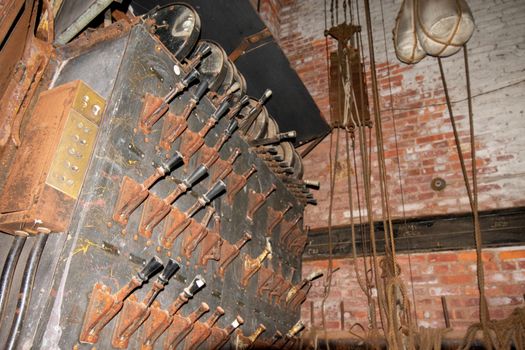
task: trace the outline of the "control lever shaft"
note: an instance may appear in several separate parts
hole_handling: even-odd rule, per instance
[[[176,188],[165,198],[163,200],[153,195],[148,197],[145,203],[144,208],[139,226],[139,232],[146,237],[151,237],[152,231],[169,213],[172,207],[171,206],[181,195],[185,193],[207,174],[208,169],[205,165],[200,165],[182,181],[180,181]]]
[[[112,342],[113,347],[121,349],[127,348],[129,343],[130,338],[150,315],[151,309],[150,307],[158,295],[164,288],[167,283],[180,268],[180,265],[175,261],[170,258],[162,273],[153,284],[153,286],[141,302],[138,302],[136,298],[133,295],[126,299],[121,313],[117,321],[116,327],[113,333]]]
[[[226,188],[225,183],[221,180],[219,180],[204,194],[198,197],[196,202],[184,212],[182,212],[176,208],[172,208],[168,217],[163,235],[161,240],[162,244],[165,248],[170,249],[174,241],[188,226],[192,217],[202,208],[210,203],[214,199],[220,195]]]
[[[141,184],[126,176],[125,175],[120,187],[119,196],[113,212],[113,220],[122,225],[126,225],[131,214],[149,195],[149,188],[161,178],[165,176],[182,163],[182,155],[176,151],[174,155],[169,161],[167,161],[156,167],[155,172]]]
[[[133,291],[141,286],[159,270],[162,266],[161,260],[157,257],[153,257],[136,276],[133,276],[129,282],[114,294],[110,294],[111,292],[110,288],[101,283],[96,283],[93,288],[90,298],[86,314],[80,336],[80,342],[84,343],[95,344],[99,338],[99,334],[107,324],[122,308],[126,299],[130,296]]]
[[[183,79],[176,83],[173,89],[161,99],[150,94],[146,94],[144,101],[144,105],[142,110],[139,124],[139,128],[146,134],[149,134],[153,125],[168,111],[169,105],[175,96],[187,88],[192,83],[199,78],[199,73],[195,70],[191,70]]]
[[[206,283],[202,276],[197,275],[183,291],[178,296],[175,301],[172,302],[167,311],[159,308],[152,308],[151,315],[147,320],[144,327],[143,342],[142,340],[141,350],[149,350],[153,349],[155,343],[159,337],[163,334],[173,321],[174,317],[185,304],[200,290],[204,287]]]

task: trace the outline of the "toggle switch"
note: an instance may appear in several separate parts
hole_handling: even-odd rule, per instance
[[[116,327],[113,333],[112,342],[113,347],[121,349],[124,349],[128,347],[130,338],[150,315],[151,310],[150,308],[158,295],[173,276],[180,268],[180,265],[175,261],[170,259],[148,293],[140,303],[133,294],[124,301],[124,305],[117,321]]]
[[[213,230],[207,232],[207,234],[202,240],[201,244],[200,255],[197,264],[204,267],[210,259],[217,261],[220,259],[220,251],[223,241],[220,235],[220,216],[215,216],[215,221]]]
[[[260,98],[248,114],[248,115],[243,121],[241,124],[240,128],[243,134],[246,134],[254,122],[261,111],[263,107],[263,106],[271,96],[273,92],[269,89],[267,89]]]
[[[204,57],[211,53],[211,47],[207,43],[203,43],[190,58],[186,60],[184,67],[187,70],[192,70],[196,68],[201,62]]]
[[[212,182],[219,180],[224,180],[233,170],[233,164],[240,155],[241,153],[240,148],[235,148],[234,150],[226,160],[218,159],[217,160],[213,169],[214,170],[210,177]]]
[[[141,286],[145,283],[162,267],[162,263],[158,257],[153,257],[136,276],[132,277],[127,284],[114,294],[110,294],[112,289],[101,283],[96,283],[93,288],[89,301],[80,336],[80,342],[83,343],[95,344],[99,338],[99,334],[109,321],[119,313],[124,305],[124,301],[130,296],[133,291]]]
[[[272,233],[276,226],[280,224],[283,220],[286,213],[290,211],[293,207],[293,205],[289,203],[287,203],[286,207],[281,210],[277,210],[273,209],[270,205],[268,208],[268,216],[266,236],[271,236]]]
[[[249,232],[244,232],[243,236],[233,245],[228,242],[229,241],[224,241],[221,246],[220,257],[219,262],[218,273],[221,278],[224,278],[226,268],[230,265],[230,264],[239,254],[241,249],[252,237]]]
[[[150,188],[161,178],[165,176],[182,163],[182,157],[180,153],[176,152],[167,162],[162,163],[156,167],[155,172],[141,184],[126,176],[123,177],[118,198],[113,213],[113,220],[122,225],[126,225],[130,216],[137,207],[148,197]]]
[[[266,330],[266,328],[263,324],[259,324],[258,328],[249,336],[247,337],[242,334],[242,331],[238,330],[237,330],[236,334],[235,345],[236,349],[244,349],[248,350],[254,348],[255,342],[260,335]]]
[[[237,316],[235,320],[229,324],[226,328],[223,329],[216,326],[212,327],[211,332],[209,336],[205,347],[203,348],[210,350],[217,350],[223,347],[229,339],[232,333],[245,322],[240,316]]]
[[[234,198],[237,193],[244,188],[248,180],[257,170],[254,164],[244,173],[239,175],[234,172],[231,173],[228,179],[228,184],[227,188],[229,189],[228,194],[226,198],[227,203],[231,206],[233,203]]]
[[[183,350],[191,350],[196,349],[209,337],[211,333],[211,329],[218,320],[225,313],[222,307],[218,306],[212,315],[208,319],[206,322],[201,322],[197,321],[191,331],[186,338]]]
[[[191,222],[191,218],[202,208],[207,205],[220,194],[225,191],[226,187],[225,183],[223,181],[219,180],[204,194],[198,197],[197,201],[189,208],[185,212],[181,212],[178,208],[172,208],[168,217],[161,240],[162,245],[167,249],[171,248],[175,239],[188,227]]]
[[[256,258],[252,258],[246,254],[243,255],[243,265],[242,276],[240,281],[240,285],[244,288],[248,287],[249,280],[258,272],[261,267],[263,262],[271,253],[271,246],[267,245],[270,247],[266,247]]]
[[[144,329],[141,348],[143,350],[152,350],[158,338],[166,331],[173,321],[179,311],[196,293],[204,287],[206,283],[202,276],[197,275],[183,291],[179,295],[173,303],[169,306],[168,310],[163,310],[158,307],[152,307],[150,316],[146,321],[143,328]],[[197,313],[202,312],[201,308]],[[201,307],[205,309],[205,308],[201,303]]]
[[[207,236],[208,232],[207,227],[211,218],[215,212],[215,209],[209,206],[206,213],[203,218],[201,222],[199,223],[192,219],[187,231],[188,231],[182,242],[181,247],[182,254],[186,257],[189,261],[193,252],[201,241]],[[215,225],[214,230],[218,231],[220,228],[220,219],[215,221]],[[218,215],[216,218],[220,218]]]
[[[176,189],[169,194],[166,198],[162,199],[154,195],[150,195],[146,200],[139,225],[139,232],[144,236],[150,238],[153,230],[169,213],[172,208],[171,206],[181,195],[185,193],[197,183],[202,178],[207,174],[208,170],[206,166],[200,165],[182,181],[177,185]]]
[[[184,340],[191,331],[199,318],[205,313],[209,311],[209,307],[207,303],[202,302],[197,310],[185,317],[175,314],[166,332],[163,349],[166,350],[172,350],[176,348],[180,342]]]
[[[224,101],[214,112],[208,119],[204,126],[198,132],[194,132],[188,129],[183,133],[180,147],[180,151],[184,158],[185,165],[187,164],[192,155],[200,149],[204,143],[204,138],[208,133],[217,123],[224,115],[227,111],[229,107],[229,101]]]
[[[205,145],[201,148],[200,157],[200,162],[204,164],[210,168],[219,158],[219,153],[224,144],[225,144],[236,130],[238,126],[237,120],[233,119],[228,124],[222,134],[213,147],[210,147]]]
[[[196,89],[190,92],[190,98],[180,115],[169,113],[164,120],[161,133],[160,146],[164,149],[169,150],[171,149],[171,145],[187,128],[187,121],[192,112],[195,108],[206,92],[208,88],[208,80],[203,80],[196,88]]]
[[[161,98],[148,93],[147,92],[144,98],[144,102],[139,121],[139,127],[145,135],[151,133],[151,129],[156,122],[168,111],[170,103],[176,95],[183,91],[192,83],[199,78],[199,74],[196,70],[192,69],[182,80],[176,83],[174,88],[172,88],[170,92]]]
[[[248,208],[246,216],[249,222],[253,223],[253,219],[255,214],[261,207],[265,203],[268,198],[277,188],[273,183],[267,191],[262,193],[258,193],[253,190],[249,190],[248,201]]]
[[[239,99],[232,107],[228,113],[227,116],[228,119],[233,119],[249,101],[250,100],[249,96],[245,95]]]

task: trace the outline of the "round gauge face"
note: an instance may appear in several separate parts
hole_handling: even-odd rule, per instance
[[[295,148],[293,150],[293,161],[292,166],[294,170],[294,172],[292,175],[293,178],[299,179],[299,180],[303,178],[304,170],[301,156],[299,154]]]
[[[260,139],[265,137],[267,131],[268,123],[268,113],[265,107],[262,107],[256,118],[249,128],[246,134],[247,138],[251,140],[255,140]],[[241,110],[239,114],[244,122],[249,116],[250,112],[257,103],[257,100],[250,98],[249,103]],[[242,125],[243,122],[239,123]]]
[[[279,132],[279,128],[277,123],[273,117],[269,115],[268,120],[268,124],[267,131],[265,137],[266,138],[271,138],[277,136],[277,135]]]
[[[161,7],[154,12],[147,13],[145,17],[154,21],[151,31],[153,35],[157,36],[164,46],[180,61],[184,58],[191,52],[197,41],[200,33],[200,18],[193,8],[187,5],[179,4],[174,4]]]
[[[224,61],[225,74],[224,79],[222,83],[217,90],[218,94],[223,94],[231,87],[234,82],[233,77],[234,79],[234,69],[230,60],[228,59]]]
[[[227,72],[227,68],[225,64],[227,57],[223,49],[216,43],[210,41],[200,40],[195,50],[197,50],[204,45],[208,45],[211,49],[210,53],[204,57],[197,68],[203,80],[208,80],[208,86],[210,91],[217,91],[223,82]]]
[[[238,82],[240,86],[239,93],[241,96],[245,95],[247,90],[247,86],[246,81],[243,75],[239,71],[233,62],[232,61],[232,65],[234,69],[234,82]]]

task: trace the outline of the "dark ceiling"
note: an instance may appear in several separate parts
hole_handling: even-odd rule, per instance
[[[329,127],[320,114],[319,110],[302,82],[294,70],[290,67],[290,63],[276,42],[271,38],[262,42],[237,59],[235,63],[246,79],[249,95],[258,98],[268,88],[272,90],[273,94],[266,106],[271,115],[277,122],[281,131],[297,130],[297,136],[295,144],[297,146],[327,133]],[[244,38],[259,32],[266,28],[255,10],[247,0],[189,0],[184,2],[194,7],[201,17],[201,38],[215,41],[222,45],[228,55],[237,48]],[[163,5],[173,2],[164,0],[132,0],[131,4],[137,16],[148,11],[157,5]]]

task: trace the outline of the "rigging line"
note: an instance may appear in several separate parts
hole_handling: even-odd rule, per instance
[[[346,0],[342,0],[343,4],[344,21],[344,23],[347,23],[347,4]]]
[[[365,279],[367,283],[367,288],[370,289],[370,281],[368,277],[368,270],[366,258],[366,253],[368,250],[366,242],[366,236],[364,233],[363,213],[362,212],[360,194],[359,183],[359,179],[357,173],[357,165],[355,147],[355,136],[356,135],[352,134],[352,148],[353,158],[354,174],[355,178],[357,199],[359,219],[360,233],[362,249],[362,255],[364,263],[365,275]]]
[[[485,297],[485,293],[484,268],[482,258],[482,238],[479,220],[478,205],[477,165],[476,160],[475,132],[474,125],[473,110],[471,94],[471,88],[469,68],[468,53],[466,43],[463,48],[464,56],[466,81],[466,85],[468,100],[469,128],[470,136],[472,183],[473,201],[474,207],[473,214],[475,235],[477,258],[477,268],[478,286],[480,294],[480,315],[483,317],[482,324],[490,321],[490,316],[487,311],[487,305]]]
[[[387,66],[387,72],[389,92],[390,105],[391,117],[392,121],[397,162],[397,166],[400,192],[402,209],[402,215],[405,228],[407,223],[406,216],[404,193],[402,179],[402,175],[400,163],[400,155],[399,151],[397,130],[395,118],[395,113],[393,109],[393,96],[391,78],[390,62],[388,50],[386,42],[387,42],[386,29],[384,15],[383,0],[380,0],[382,27],[384,39],[384,47]],[[413,270],[412,267],[410,249],[407,253],[408,258],[411,287],[412,296],[414,308],[414,318],[416,322],[416,327],[418,327],[418,321],[416,301],[414,286]],[[408,240],[410,248],[412,245],[412,240],[409,236]]]
[[[322,317],[323,325],[327,347],[329,349],[326,326],[326,319],[324,311],[325,304],[331,290],[332,280],[334,270],[333,269],[333,251],[332,228],[333,203],[335,187],[335,180],[336,178],[339,150],[340,128],[336,128],[335,152],[333,164],[331,160],[332,158],[330,153],[330,166],[331,170],[330,173],[331,177],[330,182],[330,197],[329,201],[328,224],[329,257],[327,271],[327,275],[324,284],[324,293],[321,305]],[[333,133],[331,135],[331,142],[332,138]],[[330,145],[332,147],[332,141]]]
[[[369,231],[371,255],[371,269],[376,288],[380,314],[380,318],[383,329],[385,329],[384,300],[383,301],[384,296],[378,273],[377,251],[375,233],[375,229],[373,223],[373,215],[371,202],[370,183],[370,177],[369,156],[366,145],[367,143],[365,130],[361,127],[358,127],[360,143],[359,143],[361,156],[363,180],[364,191],[368,225]],[[375,307],[372,310],[373,323],[372,325],[374,329],[377,329],[377,321],[375,313]]]
[[[345,147],[346,155],[347,179],[348,197],[350,216],[351,233],[352,245],[352,253],[354,264],[354,268],[357,280],[360,287],[367,297],[369,297],[368,292],[360,274],[357,264],[358,264],[357,256],[356,251],[356,238],[353,211],[352,181],[350,159],[350,152],[349,133],[346,131],[345,136],[346,149]]]
[[[359,270],[356,248],[356,235],[354,222],[353,209],[352,182],[350,155],[349,132],[345,132],[346,150],[347,181],[348,192],[348,196],[350,215],[351,228],[352,250],[352,256],[354,263],[354,267],[356,278],[361,289],[366,296],[368,305],[369,305],[367,314],[369,323],[371,323],[373,318],[371,314],[370,305],[373,305],[372,297],[367,278],[367,267],[366,260],[367,259],[363,258],[363,265],[365,276],[364,282]],[[366,335],[367,333],[363,327],[363,332],[364,330]],[[353,172],[357,171],[354,167]]]
[[[474,231],[476,243],[477,261],[481,265],[477,268],[478,286],[480,297],[480,320],[483,333],[486,339],[488,335],[487,324],[489,320],[484,287],[484,275],[482,257],[480,253],[481,249],[481,236],[479,228],[479,218],[477,214],[477,194],[475,200],[470,185],[466,168],[465,162],[457,129],[448,92],[445,75],[441,59],[438,56],[438,62],[450,119],[453,129],[454,137],[462,172],[469,201],[473,215],[474,225]],[[469,127],[471,147],[471,156],[475,156],[475,146],[472,150],[472,145],[476,146],[475,142],[472,138],[473,134],[473,130],[470,126],[473,126],[472,107],[470,104],[469,116]],[[472,158],[472,166],[474,170],[476,169],[475,158]],[[470,90],[470,80],[467,78],[467,90]],[[466,66],[466,73],[468,73],[468,67]],[[472,174],[473,180],[476,174]],[[477,189],[477,182],[476,184],[476,191]]]
[[[368,41],[370,65],[372,88],[372,93],[374,108],[376,143],[377,154],[380,177],[380,186],[382,202],[382,205],[386,211],[386,218],[389,226],[384,228],[389,231],[390,246],[392,257],[392,265],[394,272],[394,276],[398,275],[396,262],[395,247],[393,244],[393,228],[390,213],[388,188],[387,184],[384,154],[384,148],[382,136],[382,129],[378,88],[377,75],[375,64],[371,18],[369,0],[365,0],[365,11],[367,27],[367,37]],[[385,219],[385,211],[382,212],[383,222]]]

